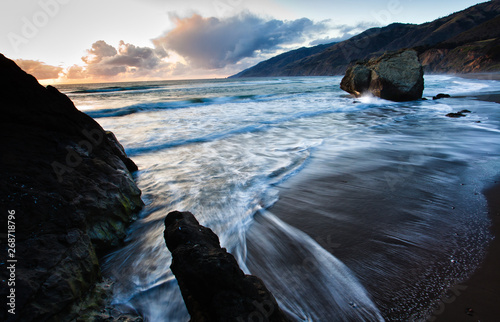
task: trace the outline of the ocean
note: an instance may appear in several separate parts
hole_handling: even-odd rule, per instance
[[[486,201],[481,192],[500,174],[500,109],[497,103],[478,100],[476,96],[500,92],[500,81],[467,79],[445,75],[426,75],[424,100],[398,103],[371,97],[353,98],[339,89],[340,77],[310,77],[196,80],[68,85],[55,86],[71,98],[77,108],[96,119],[104,129],[112,131],[139,168],[135,176],[146,206],[129,229],[125,246],[103,259],[104,275],[114,281],[114,304],[122,310],[137,311],[149,321],[188,321],[189,317],[175,279],[169,268],[171,257],[163,239],[164,217],[172,210],[191,211],[203,225],[209,227],[219,236],[222,246],[234,255],[245,272],[260,276],[285,310],[296,321],[382,321],[432,320],[443,305],[442,296],[460,289],[464,280],[478,267],[492,238]],[[445,114],[465,110],[471,111],[461,118],[449,118]],[[451,98],[432,100],[437,93],[451,94]]]

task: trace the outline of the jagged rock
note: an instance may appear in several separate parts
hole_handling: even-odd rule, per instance
[[[448,94],[441,93],[437,94],[437,95],[433,97],[433,100],[436,100],[444,98],[448,98],[452,97]]]
[[[456,118],[461,117],[465,117],[466,115],[464,114],[469,113],[471,113],[471,111],[465,109],[455,113],[450,113],[446,114],[447,117]]]
[[[98,256],[121,244],[127,226],[143,205],[140,194],[131,174],[138,167],[126,156],[122,147],[111,133],[107,133],[90,117],[76,109],[70,99],[51,86],[46,88],[40,85],[34,77],[25,73],[12,61],[0,54],[0,182],[1,228],[7,229],[8,209],[14,211],[16,259],[15,284],[15,316],[1,309],[0,321],[40,321],[64,319],[71,308],[101,278]],[[1,280],[9,280],[6,263],[2,262],[0,266]],[[11,290],[2,284],[0,295],[4,300]],[[1,252],[7,254],[7,244],[2,241]]]
[[[289,321],[278,305],[274,297],[267,289],[260,279],[251,275],[246,275],[242,272],[233,256],[220,246],[218,237],[211,229],[201,226],[192,213],[175,211],[168,214],[165,220],[165,228],[164,237],[168,248],[172,253],[172,261],[171,268],[176,277],[192,322],[209,321]]]
[[[457,112],[458,113],[450,113],[446,114],[447,117],[454,118],[464,117],[465,115],[461,113]]]
[[[370,59],[369,61],[361,61],[356,63],[347,70],[345,75],[341,82],[340,88],[358,97],[366,93],[370,93],[378,97],[394,101],[407,101],[421,99],[424,87],[423,70],[418,58],[417,52],[413,50],[405,50],[391,53],[387,53],[377,58]]]

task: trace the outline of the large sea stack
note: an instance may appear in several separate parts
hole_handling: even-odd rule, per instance
[[[415,50],[404,50],[387,54],[365,61],[356,62],[353,66],[349,67],[340,85],[341,89],[350,93],[358,97],[366,93],[370,93],[381,98],[394,101],[408,101],[421,99],[424,87],[423,69]]]
[[[192,213],[175,211],[168,214],[165,220],[165,229],[164,236],[168,248],[172,253],[172,260],[171,269],[176,277],[192,322],[213,321],[259,321],[284,322],[289,320],[278,306],[274,297],[267,289],[261,279],[251,275],[245,275],[239,267],[234,257],[221,247],[217,236],[212,230],[200,225]]]
[[[2,239],[2,260],[8,253],[10,262],[3,260],[0,265],[2,284],[0,295],[3,300],[0,321],[29,321],[70,320],[69,311],[94,285],[100,278],[99,256],[119,245],[124,237],[126,228],[143,205],[140,194],[131,173],[138,168],[128,157],[112,133],[106,132],[90,117],[76,109],[70,99],[55,88],[41,86],[34,77],[25,73],[12,61],[0,54],[0,182],[1,228],[5,234],[9,226],[9,245]],[[14,295],[15,300],[9,300],[11,304],[5,307],[6,300],[9,295]],[[16,268],[10,271],[6,267],[12,265]]]

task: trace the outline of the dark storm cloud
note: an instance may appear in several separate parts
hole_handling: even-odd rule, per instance
[[[206,18],[196,15],[186,18],[172,17],[175,21],[176,27],[153,41],[156,47],[174,51],[185,58],[193,67],[214,69],[224,67],[229,64],[233,64],[247,57],[252,57],[258,52],[279,49],[281,45],[299,42],[316,33],[326,30],[326,23],[316,23],[306,18],[291,21],[267,20],[249,13],[239,15],[223,19],[215,18]]]

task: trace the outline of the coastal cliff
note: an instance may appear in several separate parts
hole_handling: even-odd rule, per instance
[[[495,0],[478,4],[464,10],[436,20],[418,25],[414,24],[394,23],[384,27],[372,28],[344,41],[308,48],[309,52],[307,56],[288,55],[290,52],[279,55],[288,58],[287,60],[272,58],[247,69],[231,77],[303,76],[320,76],[343,75],[351,63],[355,61],[368,59],[382,55],[387,51],[396,51],[407,48],[412,48],[418,51],[425,73],[462,73],[500,71],[500,30],[499,26],[500,0]],[[306,49],[300,51],[305,53]]]
[[[39,321],[70,320],[69,312],[72,306],[88,293],[101,278],[99,257],[121,244],[127,227],[143,205],[141,194],[131,174],[138,168],[126,155],[122,147],[111,132],[105,132],[99,124],[76,108],[69,98],[52,86],[42,87],[34,77],[24,72],[12,61],[0,54],[0,127],[1,135],[0,152],[0,203],[2,207],[1,224],[2,230],[9,229],[8,238],[2,238],[2,259],[8,254],[10,261],[2,260],[0,272],[2,279],[1,298],[6,299],[10,294],[10,305],[0,311],[1,321]],[[6,270],[7,265],[13,265],[14,270]]]

